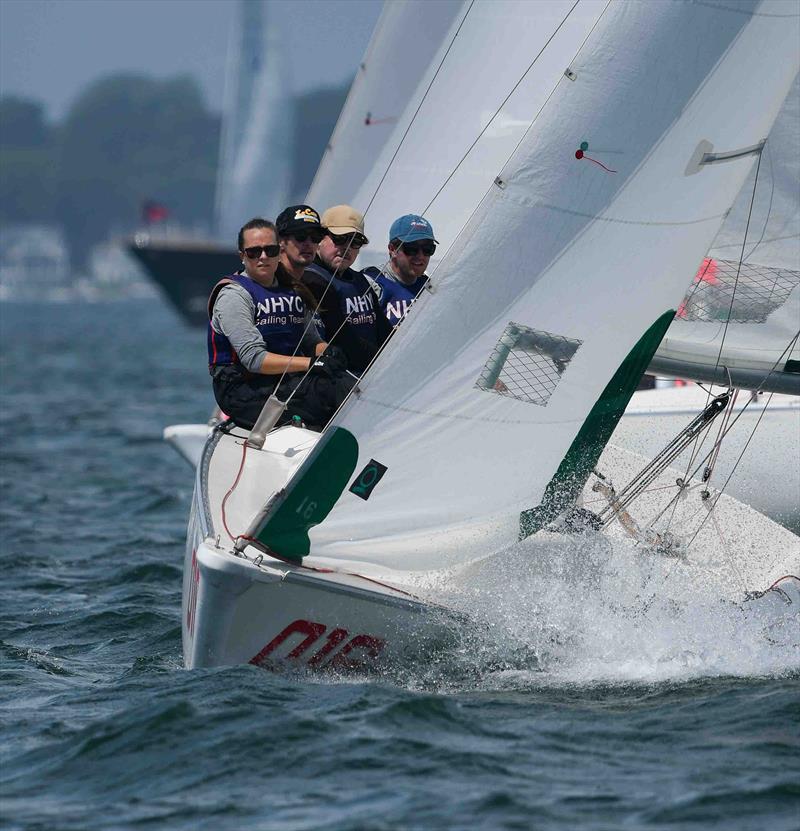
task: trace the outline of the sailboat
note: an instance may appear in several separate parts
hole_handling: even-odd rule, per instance
[[[529,50],[542,100],[533,118],[487,186],[468,206],[468,215],[406,319],[321,435],[292,424],[261,435],[236,428],[214,430],[198,467],[185,559],[183,623],[184,660],[188,667],[243,663],[349,669],[414,655],[466,626],[463,616],[437,600],[435,587],[462,570],[499,559],[514,541],[536,534],[554,548],[586,516],[579,505],[608,440],[679,307],[688,279],[706,254],[752,167],[798,69],[797,7],[779,0],[709,2],[701,4],[620,2],[591,5],[592,16],[571,18],[582,4],[544,3],[553,16],[538,54]],[[591,486],[608,496],[609,509],[629,531],[617,493],[600,478]],[[654,533],[653,550],[674,554],[665,533]],[[467,3],[461,25],[483,4]],[[436,146],[449,144],[450,136],[440,128]],[[767,574],[752,566],[751,577],[768,580]]]
[[[234,243],[243,216],[276,215],[288,200],[291,153],[291,105],[285,80],[280,34],[269,19],[267,0],[239,0],[229,48],[224,98],[223,129],[217,179],[214,237],[205,239],[163,238],[144,232],[137,234],[128,249],[161,287],[176,310],[191,324],[205,325],[207,321],[207,300],[210,290],[220,277],[235,272],[241,265]]]

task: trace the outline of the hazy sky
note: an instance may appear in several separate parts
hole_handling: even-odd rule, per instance
[[[200,81],[211,109],[221,109],[229,28],[236,11],[236,0],[0,0],[0,94],[15,94],[42,100],[50,117],[59,119],[86,84],[107,73],[136,70],[159,78],[189,73]],[[288,73],[293,93],[327,83],[338,84],[353,76],[381,10],[381,0],[270,0],[272,18],[285,38]]]

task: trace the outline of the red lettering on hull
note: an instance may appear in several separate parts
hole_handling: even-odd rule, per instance
[[[268,657],[293,635],[299,634],[305,637],[286,655],[284,660],[304,660],[309,667],[334,669],[340,671],[351,671],[365,668],[378,659],[385,645],[385,640],[366,634],[358,634],[349,639],[349,632],[342,628],[335,628],[328,633],[321,648],[309,658],[305,660],[305,653],[327,632],[327,627],[320,623],[299,619],[289,624],[277,635],[255,656],[249,661],[252,665],[269,666],[271,662]]]

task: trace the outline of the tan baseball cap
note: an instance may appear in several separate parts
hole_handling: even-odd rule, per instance
[[[328,230],[335,234],[359,233],[363,238],[366,244],[368,241],[364,234],[364,219],[363,215],[348,205],[337,205],[326,210],[321,217],[321,224]]]

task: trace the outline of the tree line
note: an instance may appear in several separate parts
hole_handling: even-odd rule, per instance
[[[137,74],[120,74],[96,80],[80,94],[60,123],[48,123],[41,102],[12,96],[0,97],[0,225],[48,223],[62,227],[75,267],[83,265],[93,245],[106,239],[112,231],[136,228],[143,203],[150,200],[166,205],[173,220],[185,226],[210,227],[213,217],[214,195],[221,128],[220,115],[208,110],[197,82],[189,76],[160,80]],[[346,88],[316,90],[294,99],[295,140],[291,191],[302,195],[309,185],[346,94]]]

